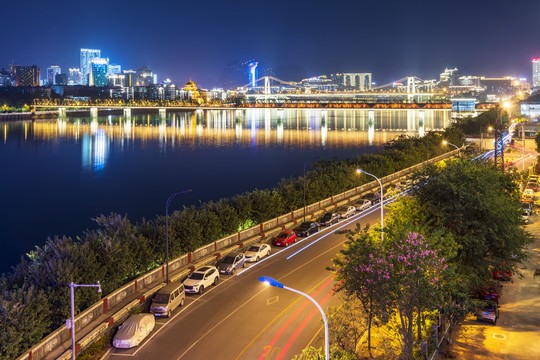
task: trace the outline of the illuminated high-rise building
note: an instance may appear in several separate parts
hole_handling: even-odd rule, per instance
[[[61,68],[57,65],[52,65],[51,67],[47,68],[47,84],[50,85],[54,85],[56,84],[55,79],[56,75],[60,74],[61,72]]]
[[[70,68],[69,71],[68,84],[71,85],[77,85],[81,84],[81,73],[80,69],[76,68]]]
[[[40,67],[35,65],[31,66],[15,66],[15,76],[16,86],[40,86]]]
[[[538,57],[532,59],[532,81],[533,87],[540,87],[540,57]]]
[[[136,71],[132,70],[123,70],[123,75],[125,76],[124,85],[122,86],[131,87],[135,86],[136,82]]]
[[[248,64],[249,70],[249,84],[253,87],[257,86],[256,85],[256,81],[258,78],[258,62],[252,62]]]
[[[121,69],[121,65],[117,65],[109,64],[108,70],[108,74],[110,75],[115,74],[120,74],[122,73]]]
[[[157,80],[157,74],[155,77],[154,75],[150,69],[146,66],[142,66],[137,72],[137,76],[136,83],[137,86],[147,86],[155,84],[155,80]]]
[[[101,58],[101,51],[98,49],[80,49],[80,60],[81,80],[81,84],[88,85],[89,81],[90,65],[90,61],[95,58]]]
[[[93,58],[90,62],[89,75],[89,79],[88,86],[104,87],[108,86],[109,81],[108,78],[108,72],[109,58]]]

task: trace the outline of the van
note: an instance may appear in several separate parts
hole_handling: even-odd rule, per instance
[[[150,312],[157,316],[163,316],[170,317],[173,310],[180,306],[184,304],[185,299],[185,295],[184,284],[175,282],[167,285],[160,290],[158,292],[154,297],[151,304],[150,308]]]

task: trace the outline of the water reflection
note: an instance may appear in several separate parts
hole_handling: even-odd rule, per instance
[[[402,133],[423,136],[428,129],[441,130],[450,124],[450,112],[446,110],[436,110],[386,109],[382,110],[346,109],[327,110],[313,109],[305,110],[244,109],[230,110],[179,112],[160,111],[153,114],[133,114],[125,110],[122,115],[109,115],[103,118],[94,113],[89,117],[76,118],[63,116],[56,120],[28,122],[6,123],[2,128],[4,144],[11,141],[30,142],[44,141],[53,142],[72,140],[76,144],[81,143],[82,167],[99,174],[106,166],[111,146],[119,147],[121,151],[128,151],[136,141],[142,148],[158,145],[161,152],[178,148],[184,149],[242,147],[250,148],[279,146],[285,148],[355,148],[383,143]]]
[[[102,173],[108,158],[109,152],[109,141],[104,129],[97,129],[94,134],[84,134],[82,137],[82,168],[97,175]]]

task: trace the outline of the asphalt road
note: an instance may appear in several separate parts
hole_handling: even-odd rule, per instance
[[[342,221],[307,238],[301,238],[297,243],[286,248],[272,247],[273,255],[257,263],[252,263],[235,275],[222,275],[218,285],[209,289],[202,295],[188,295],[184,306],[175,310],[171,319],[156,319],[156,327],[147,339],[138,347],[131,349],[113,349],[107,358],[116,360],[129,358],[138,359],[194,359],[290,359],[312,343],[321,346],[325,343],[321,315],[315,306],[304,297],[287,290],[266,286],[257,279],[262,276],[270,276],[287,286],[309,294],[326,310],[328,306],[336,306],[340,304],[339,296],[333,294],[333,274],[326,269],[346,241],[345,235],[334,233],[338,229],[354,228],[359,221],[363,228],[367,223],[374,224],[380,220],[380,207],[377,205],[362,213]],[[305,249],[287,260],[286,258],[301,249]]]

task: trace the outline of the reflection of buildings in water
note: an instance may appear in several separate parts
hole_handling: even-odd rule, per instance
[[[418,133],[419,137],[423,137],[425,134],[425,124],[424,115],[424,111],[420,111],[419,114],[418,129]]]
[[[324,148],[326,148],[326,144],[328,135],[328,126],[327,115],[325,111],[323,114],[323,118],[321,124],[321,131],[320,129],[321,137],[321,146]]]
[[[283,122],[282,120],[278,120],[276,132],[276,143],[280,145],[282,144],[283,140],[284,127]]]
[[[167,136],[167,124],[166,119],[162,119],[164,118],[160,119],[160,123],[158,128],[159,130],[159,145],[162,150],[166,150]]]
[[[82,137],[82,165],[83,169],[88,169],[96,173],[101,173],[104,169],[109,153],[109,142],[106,134],[105,129],[99,129],[93,134],[84,134]]]
[[[250,126],[251,143],[251,147],[255,148],[257,145],[257,123],[258,119],[256,110],[249,109],[246,115],[248,119]]]
[[[270,140],[270,133],[272,121],[271,116],[270,110],[272,110],[268,108],[264,110],[264,119],[265,139],[265,143],[267,143],[268,144]]]
[[[247,109],[243,110],[198,111],[171,113],[165,122],[159,120],[159,115],[133,115],[131,119],[121,116],[73,119],[65,121],[38,121],[25,124],[31,131],[29,140],[36,139],[53,140],[57,138],[72,138],[76,140],[87,134],[95,135],[99,129],[106,128],[109,143],[125,141],[151,146],[152,142],[168,148],[205,146],[226,147],[230,146],[253,147],[278,144],[282,146],[299,148],[314,147],[336,148],[375,144],[392,139],[401,133],[392,130],[401,129],[411,135],[423,135],[428,128],[437,130],[450,123],[450,114],[446,111],[426,109],[414,110],[371,110],[315,109],[306,110],[292,109],[283,110],[267,109]],[[9,140],[10,124],[4,134],[5,141]],[[381,132],[381,124],[390,127]]]
[[[375,116],[374,111],[370,110],[369,112],[368,110],[368,141],[369,145],[373,145],[373,143],[375,132]]]

